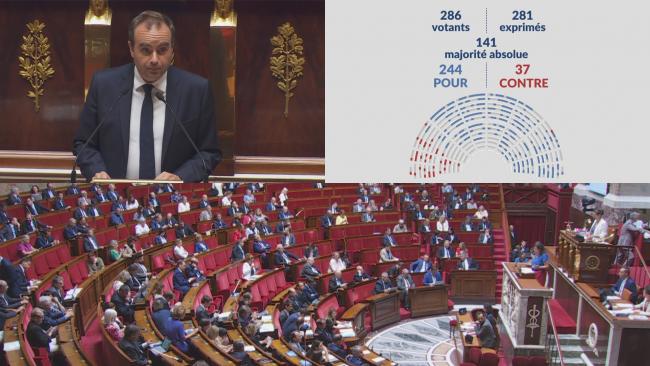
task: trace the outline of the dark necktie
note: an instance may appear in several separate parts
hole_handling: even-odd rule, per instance
[[[153,124],[153,102],[151,93],[153,85],[149,84],[144,84],[143,89],[145,93],[141,111],[140,130],[140,151],[139,174],[139,179],[151,179],[155,178],[155,162],[154,147]]]

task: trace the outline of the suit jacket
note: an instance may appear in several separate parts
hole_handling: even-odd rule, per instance
[[[395,239],[392,235],[384,235],[383,238],[383,245],[389,244],[392,246],[398,245]]]
[[[40,192],[43,199],[44,200],[48,200],[48,199],[56,197],[57,193],[55,191],[48,188],[46,188]]]
[[[334,225],[335,219],[332,218],[327,215],[321,217],[321,226],[324,228],[328,228]]]
[[[46,235],[39,235],[37,239],[35,244],[36,248],[40,249],[50,247],[53,245],[53,238]]]
[[[10,194],[7,199],[8,206],[9,205],[16,205],[21,203],[22,201],[20,197],[20,196],[14,194]]]
[[[173,275],[173,289],[178,290],[184,294],[188,291],[189,291],[190,285],[190,284],[187,278],[183,272],[177,269],[175,269]]]
[[[245,255],[244,251],[242,247],[238,245],[235,245],[232,250],[231,255],[231,260],[234,261],[238,261],[243,259]]]
[[[19,298],[15,298],[11,297],[7,294],[3,295],[5,296],[0,296],[0,309],[15,309],[21,306],[21,299]]]
[[[74,215],[73,213],[74,218],[78,221],[83,217],[87,217],[90,215],[80,207],[77,207],[74,211]]]
[[[634,280],[630,277],[628,277],[626,282],[624,288],[630,291],[631,292],[630,301],[632,301],[632,303],[636,303],[637,298],[638,294],[637,286]],[[617,292],[618,294],[618,291],[621,286],[623,280],[619,278],[615,284],[612,288],[613,292]]]
[[[482,348],[483,347],[495,349],[498,345],[496,335],[493,328],[491,323],[486,319],[483,324],[478,327],[476,335],[480,339]]]
[[[97,250],[96,249],[93,245],[93,241],[92,243],[89,237],[85,238],[83,243],[85,252],[87,253],[93,251]],[[98,249],[100,246],[101,245],[97,242],[96,238],[93,237],[94,244],[95,244]]]
[[[374,291],[375,294],[383,293],[386,289],[389,289],[393,287],[390,281],[385,281],[385,282],[381,279],[380,279],[376,282],[375,286]]]
[[[118,344],[121,350],[134,361],[136,365],[143,366],[148,365],[148,359],[144,351],[141,346],[141,343],[137,341],[130,341],[124,338],[120,340]]]
[[[285,265],[289,264],[284,258],[280,252],[276,250],[274,260],[275,260],[275,264],[280,265]],[[297,260],[298,258],[294,255],[284,250],[284,254],[290,259]]]
[[[478,243],[483,244],[485,240],[485,234],[483,233],[482,232],[479,236]],[[493,237],[491,234],[487,240],[487,244],[492,244],[494,241]]]
[[[318,247],[316,246],[312,247],[305,247],[304,251],[304,255],[306,258],[313,257],[318,257],[319,255]]]
[[[134,311],[134,305],[126,302],[126,300],[119,296],[119,292],[115,291],[111,298],[111,302],[115,305],[115,309],[118,314],[126,319],[127,321],[133,319]]]
[[[29,281],[26,276],[20,265],[16,265],[9,268],[8,273],[9,281],[8,279],[9,288],[7,292],[9,296],[17,298],[21,295],[26,294],[29,286]]]
[[[330,278],[329,285],[329,291],[330,293],[335,292],[345,284],[345,282],[342,277],[338,282],[337,279],[334,275]]]
[[[442,276],[440,272],[438,271],[434,273],[431,271],[427,271],[424,276],[423,281],[423,285],[435,284],[437,282],[441,282],[442,280]]]
[[[26,332],[27,339],[32,348],[45,348],[49,351],[49,344],[51,339],[49,335],[45,331],[42,327],[31,321],[28,324]]]
[[[78,158],[78,163],[84,176],[90,180],[98,171],[105,171],[113,178],[125,178],[128,158],[131,105],[134,76],[134,64],[130,63],[122,66],[99,71],[93,77],[80,118],[80,126],[74,141],[75,155],[79,154],[82,145],[102,119],[106,117],[106,121]],[[211,172],[221,159],[221,153],[218,148],[213,97],[208,80],[172,66],[167,71],[167,84],[165,96],[170,107],[165,109],[165,122],[162,145],[161,170],[175,174],[185,181],[200,181],[206,173],[200,155],[196,154],[190,143],[175,122],[170,109],[174,110],[178,118],[178,122],[183,124],[204,158],[207,167]],[[108,110],[123,92],[126,92],[115,106],[111,113],[107,114]]]
[[[469,270],[474,270],[478,269],[478,264],[471,258],[467,258],[467,259],[469,263]],[[459,260],[457,268],[460,270],[464,269],[463,262]]]
[[[405,277],[403,275],[399,275],[396,280],[398,289],[403,290],[408,289],[406,288],[411,288],[415,287],[415,284],[412,277],[411,276]]]
[[[424,261],[425,260],[419,259],[415,261],[410,265],[410,269],[411,273],[419,273],[419,269],[421,268]],[[431,263],[430,261],[425,263],[423,272],[428,272],[431,268]]]
[[[78,233],[78,231],[76,227],[74,226],[65,226],[63,234],[65,239],[68,240],[75,238]]]
[[[33,207],[28,205],[25,205],[25,212],[30,213],[35,216],[44,213],[48,212],[50,210],[48,210],[36,202],[33,202]]]
[[[54,203],[54,209],[58,211],[63,210],[67,207],[67,205],[64,200],[62,200],[56,199]]]
[[[370,275],[364,272],[365,273],[360,274],[357,272],[356,271],[352,279],[356,282],[361,282],[361,281],[370,279]]]
[[[438,258],[444,258],[445,252],[444,254],[445,249],[444,246],[440,248],[439,247],[437,254]],[[447,250],[449,250],[448,257],[450,258],[454,257],[454,251],[451,247]]]
[[[321,274],[319,270],[314,266],[307,264],[306,263],[301,272],[301,275],[304,277],[311,278],[319,276]]]

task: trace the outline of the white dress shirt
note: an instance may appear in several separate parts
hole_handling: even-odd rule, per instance
[[[174,253],[177,258],[183,259],[187,258],[188,254],[189,254],[186,249],[182,246],[174,246]]]
[[[594,237],[605,238],[608,234],[608,224],[605,220],[601,218],[600,220],[596,221],[592,224],[591,232]]]
[[[242,267],[242,276],[245,280],[249,280],[255,275],[255,271],[253,267],[247,262],[245,262]]]
[[[135,226],[135,232],[137,236],[141,236],[142,235],[147,234],[151,231],[150,230],[149,226],[145,223],[146,224],[142,225],[139,224]]]
[[[332,273],[338,271],[342,271],[346,269],[346,265],[345,264],[340,257],[337,261],[337,259],[331,258],[329,264],[329,268],[328,273]]]
[[[436,225],[437,231],[442,232],[448,232],[449,230],[449,222],[447,221],[442,222],[438,221]]]
[[[136,67],[134,65],[134,79],[131,106],[130,125],[128,154],[126,176],[127,179],[139,179],[140,148],[140,126],[141,112],[145,94],[144,89],[141,87],[148,82],[143,80]],[[158,80],[153,83],[152,95],[153,101],[153,127],[154,147],[155,169],[156,175],[161,174],[162,147],[165,121],[165,104],[156,98],[154,95],[157,90],[166,93],[167,72],[165,72]]]
[[[189,202],[186,203],[180,202],[178,204],[178,213],[180,213],[190,211],[190,206]]]

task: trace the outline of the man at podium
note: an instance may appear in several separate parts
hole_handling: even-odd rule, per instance
[[[175,27],[170,17],[154,11],[144,11],[133,19],[129,27],[129,49],[134,62],[98,72],[93,77],[80,118],[80,126],[74,141],[74,149],[81,172],[88,179],[113,179],[117,178],[198,181],[205,179],[218,163],[221,155],[217,145],[213,96],[207,80],[201,77],[171,66],[174,58]]]

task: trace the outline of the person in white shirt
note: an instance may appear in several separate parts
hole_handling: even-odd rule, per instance
[[[221,200],[222,206],[225,207],[230,207],[232,203],[232,192],[230,191],[228,191],[223,197]]]
[[[187,258],[189,254],[187,250],[184,248],[183,243],[181,239],[176,239],[174,249],[173,251],[176,258],[179,259],[183,260]]]
[[[181,213],[190,211],[190,204],[188,201],[188,200],[187,196],[183,196],[182,201],[178,203],[178,213]]]
[[[139,207],[139,203],[137,199],[131,195],[127,201],[126,204],[126,209],[129,210],[136,209]]]
[[[242,266],[242,278],[246,280],[250,280],[257,274],[259,270],[256,266],[254,262],[254,257],[249,254],[247,254],[246,259]]]
[[[478,209],[474,215],[474,217],[480,220],[480,219],[487,218],[488,216],[488,212],[482,204]]]
[[[408,232],[408,228],[405,224],[405,223],[403,219],[399,219],[397,224],[393,227],[393,233],[401,233]]]
[[[278,197],[279,203],[280,201],[280,206],[282,206],[284,207],[286,202],[288,199],[288,189],[285,187],[284,187]]]
[[[212,216],[211,211],[207,208],[201,211],[199,218],[199,221],[207,221],[212,220]]]
[[[650,312],[650,285],[647,285],[644,289],[644,300],[640,303],[636,305],[634,305],[634,310],[639,310],[643,312]]]
[[[135,232],[136,236],[141,236],[149,233],[150,229],[146,222],[145,218],[141,217],[138,221],[138,223],[135,227]]]
[[[593,237],[601,239],[608,235],[608,225],[607,221],[603,217],[603,210],[595,210],[595,216],[594,221],[590,229],[590,233]]]
[[[466,204],[466,209],[470,210],[473,209],[477,209],[478,207],[476,202],[472,199],[470,199]]]
[[[332,257],[330,260],[329,264],[328,273],[336,272],[338,271],[342,271],[346,269],[346,265],[344,261],[340,258],[340,256],[339,252],[333,252]]]
[[[444,216],[440,216],[436,224],[436,230],[439,232],[448,232],[449,230],[449,223],[445,216],[443,215]]]

